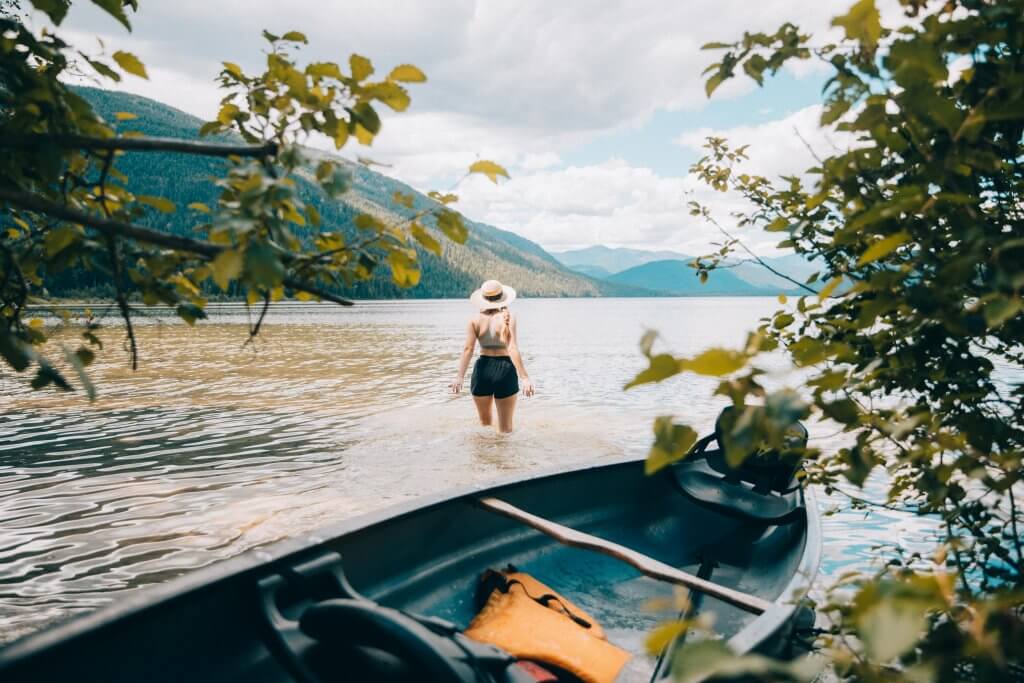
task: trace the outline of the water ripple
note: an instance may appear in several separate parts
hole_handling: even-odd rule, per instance
[[[659,328],[673,350],[686,354],[713,344],[736,345],[775,302],[756,299],[660,299],[656,300],[528,300],[516,304],[524,359],[540,393],[520,403],[518,432],[506,437],[476,426],[470,398],[448,396],[446,386],[454,374],[468,309],[461,302],[393,302],[364,304],[349,312],[325,305],[282,306],[273,309],[257,342],[245,347],[247,315],[231,305],[195,328],[157,317],[140,320],[141,369],[132,373],[119,349],[123,332],[115,327],[103,330],[104,349],[91,371],[101,394],[93,405],[80,396],[31,391],[21,378],[3,378],[0,397],[0,642],[106,603],[127,593],[252,549],[383,505],[516,472],[564,463],[646,453],[653,416],[670,413],[708,430],[722,403],[712,398],[713,379],[694,378],[623,392],[621,387],[642,367],[637,339],[646,327]],[[877,512],[866,518],[846,513],[826,518],[826,573],[872,561],[871,547],[881,535],[915,542],[927,534],[926,526]],[[787,380],[789,369],[780,361],[767,382]],[[78,343],[70,331],[57,342]]]

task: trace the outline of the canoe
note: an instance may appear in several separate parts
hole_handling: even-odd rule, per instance
[[[798,486],[761,492],[749,477],[722,476],[711,457],[695,457],[647,477],[640,460],[619,460],[524,476],[482,488],[469,488],[400,505],[254,551],[126,597],[118,597],[108,607],[17,641],[0,650],[0,681],[189,681],[390,680],[386,674],[352,673],[373,666],[373,652],[398,679],[459,681],[466,666],[491,657],[490,667],[507,667],[499,651],[469,650],[461,633],[478,611],[474,595],[482,571],[512,565],[550,586],[598,620],[611,643],[636,655],[617,680],[651,680],[658,663],[644,652],[646,638],[657,625],[679,614],[652,608],[688,586],[690,610],[714,614],[714,628],[736,652],[776,653],[785,648],[799,613],[799,604],[817,573],[821,550],[819,519],[812,493]],[[767,518],[748,499],[760,496],[772,499]],[[523,680],[514,676],[488,678],[474,671],[463,680]]]

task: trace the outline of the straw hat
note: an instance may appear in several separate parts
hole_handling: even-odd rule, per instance
[[[480,288],[472,293],[470,297],[471,303],[480,310],[485,310],[499,308],[506,306],[516,298],[516,291],[511,287],[502,284],[496,280],[488,280],[482,284]]]

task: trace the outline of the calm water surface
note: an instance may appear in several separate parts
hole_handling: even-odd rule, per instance
[[[537,396],[520,400],[517,433],[504,437],[477,426],[470,396],[448,394],[470,309],[461,301],[374,302],[343,310],[328,304],[282,305],[273,308],[256,343],[245,345],[248,316],[243,307],[228,307],[193,329],[167,318],[152,317],[139,324],[140,370],[129,370],[116,323],[104,329],[105,350],[91,370],[100,394],[91,405],[83,396],[30,391],[22,378],[0,375],[0,643],[99,606],[125,594],[268,543],[398,501],[529,470],[647,452],[652,417],[670,413],[708,431],[724,401],[711,395],[714,380],[689,376],[623,393],[622,386],[644,365],[636,344],[647,327],[661,330],[666,348],[684,354],[712,345],[738,346],[759,319],[779,306],[773,298],[652,299],[522,300],[515,304],[525,365],[537,386]],[[825,518],[825,563],[819,585],[844,570],[867,568],[881,540],[918,545],[929,532],[926,523],[894,514],[841,512]],[[810,424],[813,441],[823,449],[840,443],[834,425]],[[776,359],[767,382],[781,385],[795,378],[783,359]]]

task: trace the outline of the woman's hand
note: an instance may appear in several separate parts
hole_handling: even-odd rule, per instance
[[[457,394],[461,391],[464,381],[463,377],[457,377],[454,381],[450,383],[449,388],[453,394]]]
[[[533,396],[535,392],[535,387],[532,381],[528,378],[524,378],[520,380],[520,382],[522,391],[525,397],[529,397]]]

